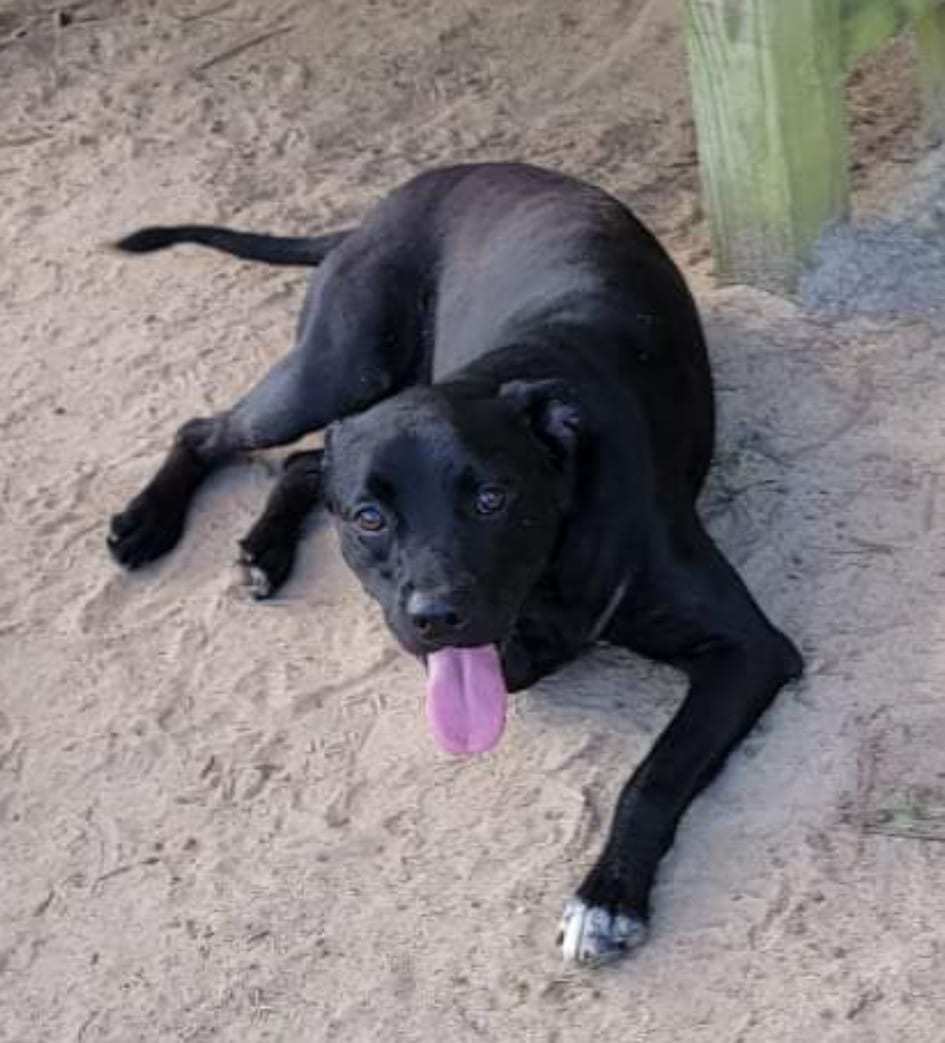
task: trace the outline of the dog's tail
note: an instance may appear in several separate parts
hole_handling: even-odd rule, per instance
[[[182,243],[192,243],[207,246],[247,260],[254,260],[279,265],[318,266],[330,252],[350,235],[353,229],[348,229],[313,237],[281,237],[238,231],[210,225],[147,226],[113,243],[118,250],[131,253],[148,253]]]

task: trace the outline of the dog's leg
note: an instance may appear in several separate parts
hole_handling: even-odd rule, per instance
[[[617,956],[644,940],[649,910],[649,893],[660,860],[673,841],[678,822],[692,800],[722,768],[727,756],[747,733],[784,684],[800,674],[803,662],[791,642],[768,623],[735,573],[702,531],[696,561],[674,563],[669,572],[660,576],[643,610],[638,599],[633,613],[617,620],[608,638],[679,666],[689,675],[690,689],[680,709],[621,792],[603,853],[565,909],[559,939],[566,960],[593,963]]]
[[[229,411],[213,417],[191,419],[179,429],[172,447],[156,475],[122,512],[112,517],[107,543],[115,558],[128,568],[134,568],[158,557],[171,549],[180,537],[189,506],[196,491],[211,472],[243,451],[286,444],[311,430],[313,420],[302,395],[299,353],[293,352],[277,364],[254,390]]]
[[[210,473],[242,452],[288,444],[338,418],[370,404],[389,389],[388,376],[379,364],[371,372],[373,380],[359,378],[360,371],[349,377],[348,370],[359,364],[356,358],[346,360],[341,352],[324,351],[313,359],[313,350],[304,343],[275,365],[262,381],[230,410],[213,417],[193,419],[180,427],[173,446],[157,474],[121,513],[112,516],[108,544],[117,561],[131,569],[159,557],[178,543],[193,495]]]
[[[294,453],[286,460],[282,475],[272,491],[262,514],[240,543],[242,564],[245,568],[247,585],[252,596],[258,599],[268,598],[282,586],[290,574],[305,520],[318,504],[322,478],[323,449]]]

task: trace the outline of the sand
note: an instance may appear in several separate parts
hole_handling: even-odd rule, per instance
[[[945,437],[943,273],[928,181],[917,124],[909,45],[900,43],[859,70],[852,84],[857,200],[896,229],[865,248],[916,235],[934,252],[919,273],[895,259],[862,277],[860,247],[829,248],[803,307],[749,289],[713,287],[675,3],[634,0],[578,5],[557,0],[264,3],[259,0],[0,2],[0,305],[3,317],[0,428],[0,1039],[6,1043],[169,1041],[559,1041],[936,1043],[945,1038],[945,845],[925,836],[890,836],[889,809],[945,807]],[[552,938],[562,902],[596,856],[618,788],[678,704],[683,684],[675,673],[605,648],[519,698],[497,754],[467,764],[443,757],[430,742],[422,716],[422,680],[344,568],[327,525],[315,524],[284,597],[260,607],[243,594],[234,551],[270,489],[280,452],[228,469],[208,486],[180,549],[142,574],[123,575],[104,552],[105,520],[149,477],[181,420],[228,404],[289,346],[305,276],[189,250],[133,262],[105,252],[100,243],[147,221],[206,220],[296,234],[344,225],[387,188],[433,162],[522,157],[594,179],[627,200],[663,237],[699,294],[718,378],[721,444],[703,507],[710,526],[768,612],[803,646],[810,672],[783,695],[685,820],[655,889],[652,940],[628,961],[595,973],[563,969]]]

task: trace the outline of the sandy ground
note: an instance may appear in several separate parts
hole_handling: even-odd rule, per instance
[[[206,0],[0,1],[0,305],[2,309],[0,700],[0,1040],[9,1043],[163,1040],[291,1041],[823,1041],[937,1043],[945,1038],[945,844],[870,831],[890,807],[945,807],[945,397],[944,266],[919,286],[900,252],[865,274],[849,241],[828,252],[805,309],[756,292],[712,287],[674,3],[645,2],[325,0],[319,3]],[[561,903],[595,856],[617,789],[677,705],[682,685],[674,673],[605,649],[519,699],[501,750],[472,764],[438,755],[421,720],[421,679],[345,571],[327,527],[316,524],[285,597],[264,608],[245,599],[234,564],[236,542],[263,503],[279,453],[224,472],[201,498],[184,545],[158,567],[127,577],[105,555],[104,521],[152,472],[179,421],[227,404],[288,346],[305,276],[191,251],[131,263],[101,250],[100,242],[146,221],[202,219],[295,233],[341,225],[397,181],[433,162],[523,157],[593,178],[629,201],[665,239],[699,291],[719,378],[720,451],[704,507],[711,526],[773,618],[798,640],[810,661],[806,681],[785,693],[685,821],[657,884],[652,939],[632,960],[596,973],[563,970],[552,941]],[[864,206],[883,208],[919,157],[908,45],[898,45],[853,77],[857,184]],[[903,219],[940,250],[928,192]]]

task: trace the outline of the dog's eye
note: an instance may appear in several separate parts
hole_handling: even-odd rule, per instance
[[[482,515],[495,514],[503,508],[506,502],[506,493],[502,489],[495,486],[482,486],[477,493],[475,504],[477,512]]]
[[[354,523],[363,531],[369,533],[377,533],[383,530],[386,526],[386,519],[382,513],[378,508],[371,506],[365,506],[358,509],[353,516]]]

